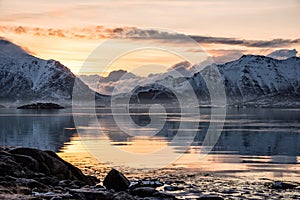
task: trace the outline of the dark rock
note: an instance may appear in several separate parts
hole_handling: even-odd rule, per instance
[[[71,181],[69,180],[62,180],[58,182],[58,186],[60,186],[65,187],[70,185],[71,183]]]
[[[17,178],[12,176],[6,175],[4,178],[5,181],[16,181],[17,179]]]
[[[63,191],[65,189],[63,187],[59,186],[55,186],[53,187],[56,191],[57,190]]]
[[[69,190],[70,194],[77,196],[81,196],[83,195],[87,200],[91,199],[96,200],[108,200],[112,199],[113,195],[113,194],[107,191],[100,191],[88,189],[71,189]]]
[[[71,194],[66,193],[62,194],[60,194],[52,192],[41,193],[37,192],[33,192],[33,196],[38,198],[39,199],[73,199]]]
[[[179,184],[185,184],[185,181],[179,180],[175,180],[174,183]]]
[[[204,195],[202,196],[197,198],[197,200],[225,200],[223,198],[215,195]]]
[[[92,186],[92,188],[101,189],[105,190],[106,188],[103,186],[99,184],[98,184],[94,186]]]
[[[4,147],[1,147],[0,152],[0,156],[11,156],[11,154],[10,154],[6,151],[2,148]]]
[[[31,189],[36,188],[43,191],[49,189],[49,187],[35,180],[31,179],[21,178],[19,178],[15,180],[15,184],[19,186],[25,186],[31,188]]]
[[[56,197],[53,197],[49,200],[62,200],[63,198],[59,196],[54,196]]]
[[[80,186],[79,186],[75,184],[71,184],[70,187],[72,189],[80,189]]]
[[[72,196],[74,199],[83,200],[87,200],[87,199],[83,193],[73,193]]]
[[[73,180],[79,180],[86,183],[87,184],[93,186],[91,185],[95,185],[100,182],[96,177],[92,176],[85,176],[81,171],[81,170],[71,164],[67,162],[61,158],[55,153],[52,151],[44,151],[48,154],[54,158],[55,158],[60,161],[66,165],[69,171],[70,175],[70,179]]]
[[[165,186],[164,189],[166,191],[174,191],[183,190],[184,188],[185,187],[173,186]]]
[[[1,181],[0,184],[0,186],[6,187],[6,188],[10,187],[14,187],[15,186],[14,182],[8,181]]]
[[[51,103],[32,103],[34,104],[30,104],[17,107],[19,109],[63,109],[65,108],[57,104]]]
[[[185,184],[185,182],[181,180],[167,180],[165,183],[170,185],[174,183],[175,184]]]
[[[104,180],[103,183],[104,186],[108,189],[113,189],[118,192],[121,191],[123,191],[129,188],[130,182],[123,174],[118,171],[114,169],[112,169],[107,175]]]
[[[143,187],[151,187],[155,188],[160,187],[164,185],[165,184],[160,181],[156,179],[152,179],[150,180],[142,180],[131,182],[129,189],[132,190],[136,189],[134,188]]]
[[[82,181],[78,180],[74,180],[70,183],[73,185],[76,185],[82,187],[86,185],[86,183]]]
[[[275,181],[271,186],[271,188],[276,189],[293,189],[297,187],[298,185],[292,183],[277,181]]]
[[[0,185],[0,194],[13,194],[14,192],[7,188],[3,187]],[[1,200],[1,195],[0,198]]]
[[[52,175],[57,177],[61,179],[66,179],[66,176],[69,177],[68,167],[62,162],[59,160],[51,156],[47,153],[43,151],[38,149],[28,148],[16,148],[8,151],[12,154],[24,155],[29,156],[36,160],[39,164],[38,172],[41,172],[47,175]]]
[[[40,178],[39,181],[44,184],[48,185],[57,186],[59,182],[59,181],[56,177],[50,176],[47,176]]]
[[[11,176],[20,177],[25,176],[25,172],[23,170],[22,166],[18,163],[17,163],[13,157],[8,156],[4,155],[0,155],[0,176],[2,176],[2,177],[7,175]]]
[[[18,186],[17,191],[18,189],[18,194],[31,195],[32,193],[32,192],[31,188],[22,186]]]
[[[132,194],[137,196],[144,197],[152,197],[155,192],[156,194],[157,190],[155,188],[151,187],[137,187],[139,188],[134,188],[136,189],[132,190]]]
[[[11,155],[16,161],[17,162],[23,167],[25,167],[33,171],[38,171],[39,167],[39,163],[36,160],[29,156],[24,155],[12,154]]]
[[[88,175],[86,175],[87,178],[91,180],[91,181],[96,183],[100,183],[100,181],[97,177]]]
[[[169,200],[175,200],[176,199],[175,195],[166,193],[164,192],[155,192],[153,195],[153,197],[156,197],[160,199]]]
[[[155,188],[160,187],[164,185],[165,184],[160,181],[156,179],[151,179],[149,180],[143,180],[141,181],[143,186],[146,187],[151,187]]]
[[[41,192],[49,191],[50,188],[47,186],[39,182],[32,179],[20,178],[13,178],[15,177],[6,176],[5,179],[6,179],[5,181],[1,181],[0,186],[2,189],[6,188],[7,191],[10,191],[15,194],[21,194],[26,195],[31,194],[32,189],[33,190]],[[3,192],[4,190],[2,190],[2,194]]]
[[[57,154],[51,151],[43,151],[38,149],[28,148],[17,148],[9,150],[8,153],[12,154],[20,159],[23,166],[25,159],[30,160],[29,164],[35,167],[31,170],[38,170],[35,172],[43,173],[48,176],[54,176],[62,180],[62,179],[79,180],[89,185],[94,185],[97,183],[94,179],[89,176],[86,176],[76,167],[60,158]],[[1,170],[1,163],[0,168]],[[37,164],[35,164],[38,163],[38,167]]]
[[[221,191],[221,193],[228,194],[233,194],[238,192],[234,189],[224,189],[226,190]]]
[[[112,199],[115,200],[135,200],[135,198],[131,195],[123,191],[122,191],[120,192],[119,192],[113,195]]]
[[[143,181],[133,181],[135,182],[131,182],[129,188],[128,189],[132,191],[133,190],[136,188],[140,187],[144,187],[143,183],[141,182]]]
[[[37,178],[41,178],[47,176],[43,173],[35,172],[34,171],[33,176]]]

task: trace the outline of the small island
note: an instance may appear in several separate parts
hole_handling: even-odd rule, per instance
[[[54,103],[32,103],[34,104],[29,104],[17,107],[17,109],[64,109],[64,107]]]

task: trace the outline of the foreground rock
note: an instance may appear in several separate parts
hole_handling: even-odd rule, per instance
[[[66,199],[84,200],[95,199],[120,200],[145,200],[202,199],[218,200],[229,199],[300,199],[300,185],[298,182],[284,181],[276,181],[268,179],[247,179],[235,177],[215,176],[212,174],[197,172],[190,172],[185,169],[165,169],[145,171],[139,170],[132,171],[128,173],[128,177],[113,168],[109,173],[98,166],[92,167],[88,165],[80,168],[90,175],[98,174],[103,180],[103,184],[98,181],[96,177],[85,175],[76,167],[58,157],[54,152],[28,148],[0,148],[0,199]]]
[[[28,148],[12,148],[10,149],[0,148],[0,193],[31,195],[37,193],[46,193],[52,190],[58,190],[58,192],[63,192],[64,188],[58,186],[65,181],[65,182],[69,183],[64,186],[73,187],[78,187],[87,185],[91,186],[95,185],[99,182],[96,177],[88,176],[84,175],[78,168],[63,160],[51,151],[43,151],[38,149]]]
[[[122,191],[126,190],[129,186],[130,185],[130,181],[121,173],[114,169],[112,169],[105,178],[103,182],[103,185],[108,189],[114,189],[116,191]]]
[[[88,185],[96,185],[95,179],[84,175],[79,169],[75,167],[71,164],[63,160],[59,157],[54,152],[50,151],[43,151],[38,149],[28,148],[14,148],[2,153],[4,158],[9,160],[11,167],[16,166],[20,169],[12,170],[7,170],[0,172],[2,176],[5,175],[11,175],[19,177],[33,177],[45,175],[46,176],[55,178],[59,180],[66,180],[64,179],[81,181]]]
[[[32,103],[34,104],[30,104],[17,107],[19,109],[63,109],[65,108],[57,104],[51,103]]]
[[[44,151],[32,148],[0,148],[0,199],[57,199],[100,200],[104,199],[111,200],[125,199],[129,200],[134,199],[142,199],[146,198],[154,200],[165,199],[176,199],[174,195],[163,192],[156,189],[157,185],[162,187],[163,183],[156,181],[143,181],[131,182],[121,173],[113,168],[104,179],[103,186],[98,184],[99,180],[95,177],[85,175],[76,167],[60,158],[58,155],[51,151]],[[128,186],[133,185],[133,187]]]

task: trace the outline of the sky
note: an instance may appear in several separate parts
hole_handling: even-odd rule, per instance
[[[183,51],[201,57],[200,61],[207,58],[198,52],[204,52],[216,62],[225,62],[239,58],[243,54],[255,54],[268,55],[275,51],[280,52],[281,48],[286,50],[300,49],[300,0],[267,0],[263,1],[253,0],[236,1],[219,0],[132,0],[91,0],[87,1],[81,0],[52,1],[32,0],[23,1],[9,0],[0,0],[0,36],[5,38],[21,46],[33,55],[45,59],[53,59],[58,60],[68,67],[75,73],[89,73],[108,72],[118,69],[135,70],[142,75],[167,70],[168,67],[185,59]],[[151,50],[141,50],[142,44],[146,47],[156,47]],[[97,57],[91,57],[98,49],[101,59]],[[191,38],[196,44],[191,44],[187,38]],[[121,55],[112,53],[116,49]],[[181,36],[180,40],[176,35]],[[175,49],[175,53],[170,51]]]

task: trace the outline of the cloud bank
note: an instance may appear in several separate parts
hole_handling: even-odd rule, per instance
[[[113,28],[108,28],[104,26],[90,26],[79,28],[62,29],[60,28],[46,28],[36,27],[16,26],[0,26],[0,33],[12,33],[20,35],[25,34],[34,35],[32,36],[51,37],[67,38],[72,39],[89,39],[93,40],[113,37],[119,34],[124,31],[128,31],[134,28],[129,27],[125,27],[119,28],[121,27]]]
[[[21,35],[22,34],[31,34],[35,36],[56,37],[79,39],[90,39],[92,40],[99,39],[116,37],[117,38],[137,40],[139,39],[148,40],[154,40],[162,42],[183,43],[187,41],[181,39],[188,37],[193,40],[201,44],[212,44],[235,45],[247,47],[264,48],[270,48],[285,47],[297,44],[300,44],[300,38],[292,39],[286,39],[280,38],[269,40],[250,40],[237,38],[219,37],[208,36],[192,35],[185,35],[181,33],[175,33],[163,31],[147,29],[141,29],[134,27],[122,27],[110,28],[103,26],[90,26],[79,28],[62,29],[58,28],[24,27],[26,26],[0,26],[0,33],[12,33]]]

